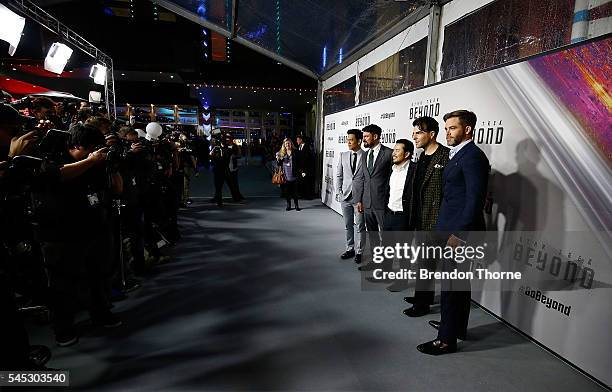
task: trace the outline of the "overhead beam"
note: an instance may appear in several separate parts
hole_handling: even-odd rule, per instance
[[[167,0],[157,0],[157,4],[183,17],[220,34],[261,54],[285,65],[316,80],[319,80],[319,75],[301,64],[260,46],[242,37],[235,35],[236,31],[228,31],[213,23],[208,21],[189,11]],[[233,0],[233,5],[237,7],[238,0]],[[236,25],[234,19],[232,26]]]
[[[199,17],[198,15],[181,7],[174,3],[170,1],[164,0],[156,0],[157,4],[171,11],[208,29],[228,38],[232,38],[232,33],[216,24]]]
[[[237,20],[238,10],[238,0],[232,0],[232,14],[231,29],[230,33],[232,40],[236,35],[237,24],[238,18]]]
[[[289,59],[272,51],[262,47],[240,36],[235,36],[234,41],[243,45],[253,50],[287,66],[312,78],[316,80],[319,80],[319,75],[314,72],[308,68],[299,63]]]

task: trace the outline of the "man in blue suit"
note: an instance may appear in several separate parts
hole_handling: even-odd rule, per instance
[[[467,239],[468,232],[485,231],[485,223],[483,213],[487,189],[488,174],[490,168],[488,159],[481,149],[472,141],[477,119],[475,113],[465,110],[458,110],[446,114],[444,118],[447,144],[451,149],[449,153],[449,161],[443,173],[443,198],[435,230],[444,234],[442,245],[454,247],[463,246]],[[441,322],[430,321],[430,324],[438,329],[437,339],[417,346],[418,350],[426,354],[437,355],[455,352],[458,338],[464,339],[467,331],[471,297],[469,281],[454,281],[444,280],[442,284],[441,303]],[[450,260],[442,260],[444,272],[456,269],[468,270],[467,261],[462,265]]]

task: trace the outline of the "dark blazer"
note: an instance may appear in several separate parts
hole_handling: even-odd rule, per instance
[[[432,154],[432,158],[426,170],[423,182],[417,190],[415,186],[414,192],[420,192],[420,206],[416,206],[420,209],[420,228],[424,231],[432,231],[437,222],[443,195],[443,174],[449,160],[449,148],[442,145],[439,145],[436,151]],[[410,211],[413,212],[414,193],[410,200]],[[423,164],[421,158],[424,152],[415,166]],[[417,222],[411,222],[413,227],[417,227]]]
[[[354,200],[357,202],[362,202],[364,209],[377,209],[384,210],[388,202],[390,173],[392,165],[392,150],[382,144],[373,166],[373,171],[371,175],[367,169],[367,159],[369,150],[362,154],[361,161],[362,169],[356,175],[353,181]]]
[[[487,191],[488,174],[490,169],[489,162],[485,154],[473,141],[465,145],[446,165],[443,175],[443,198],[436,226],[436,230],[456,233],[462,231],[473,231],[486,230],[483,212]]]

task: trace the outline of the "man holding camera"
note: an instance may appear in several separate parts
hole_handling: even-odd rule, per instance
[[[2,320],[0,327],[0,369],[5,370],[45,370],[44,364],[49,360],[51,354],[48,348],[44,346],[30,346],[28,335],[21,317],[18,312],[13,289],[12,269],[9,265],[9,256],[5,242],[0,247],[0,313]],[[5,211],[10,208],[7,204],[5,195],[18,191],[8,179],[11,161],[14,157],[28,153],[39,139],[37,131],[31,131],[19,134],[27,120],[9,105],[0,104],[0,184],[0,215],[5,223]],[[12,229],[2,224],[0,237],[4,241],[7,237],[7,230]]]
[[[59,346],[70,346],[79,340],[74,325],[74,315],[79,310],[77,298],[81,287],[89,288],[89,310],[93,323],[108,327],[121,326],[121,322],[110,310],[109,300],[110,274],[112,259],[112,232],[109,219],[111,193],[120,193],[122,189],[122,179],[118,173],[110,171],[105,163],[107,148],[103,147],[105,139],[98,129],[84,125],[76,125],[71,132],[67,150],[60,157],[59,180],[52,183],[38,195],[35,207],[38,222],[37,231],[44,255],[49,277],[50,307],[53,312],[56,341]]]

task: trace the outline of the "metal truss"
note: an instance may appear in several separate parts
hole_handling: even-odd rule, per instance
[[[105,86],[105,92],[106,108],[110,117],[114,118],[116,114],[113,62],[110,56],[101,51],[81,36],[69,28],[54,17],[36,5],[28,0],[7,0],[6,5],[24,16],[38,23],[50,31],[56,34],[63,39],[65,43],[72,45],[93,58],[99,63],[107,67],[107,74]]]

